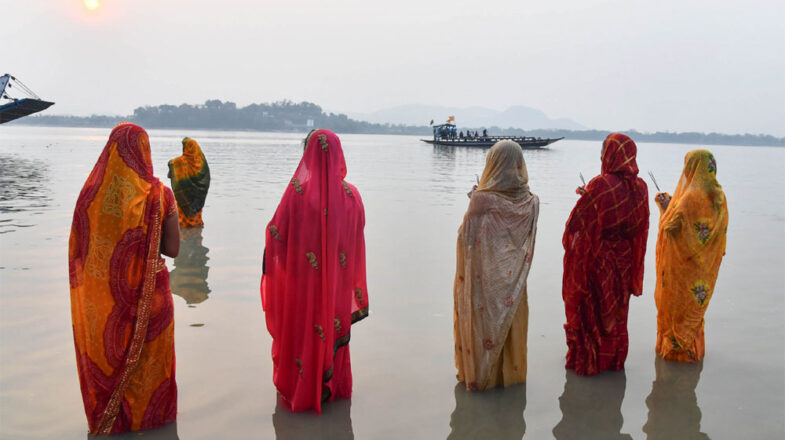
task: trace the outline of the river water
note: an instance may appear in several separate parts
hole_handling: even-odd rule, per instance
[[[167,260],[175,296],[175,327],[179,404],[178,423],[143,437],[164,439],[265,438],[455,439],[490,438],[573,439],[782,438],[785,433],[785,255],[785,148],[709,146],[718,161],[718,177],[727,195],[730,215],[727,250],[706,319],[707,358],[699,365],[681,365],[655,360],[656,312],[653,299],[655,226],[650,231],[643,296],[631,300],[629,323],[630,348],[625,370],[585,379],[565,372],[564,310],[561,295],[563,225],[576,199],[579,171],[588,178],[599,172],[600,142],[562,140],[543,151],[524,151],[532,189],[542,200],[537,241],[528,287],[530,308],[527,385],[470,394],[457,385],[453,357],[452,317],[456,232],[468,204],[467,193],[484,166],[484,150],[433,147],[408,136],[341,135],[349,172],[347,179],[358,187],[365,203],[368,283],[372,315],[353,328],[351,345],[354,392],[352,399],[329,404],[322,415],[290,413],[276,405],[270,350],[259,294],[264,230],[300,158],[302,134],[150,130],[156,174],[165,179],[167,160],[180,154],[182,136],[198,139],[210,163],[212,184],[204,213],[205,228],[185,234],[179,258]],[[78,383],[72,337],[67,270],[67,242],[75,199],[106,141],[110,129],[3,127],[0,135],[0,439],[85,439],[88,433]],[[664,191],[673,192],[687,151],[699,146],[639,143],[640,174],[652,169]],[[652,202],[652,226],[657,224],[659,213]]]

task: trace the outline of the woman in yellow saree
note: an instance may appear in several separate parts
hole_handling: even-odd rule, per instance
[[[210,171],[204,155],[198,143],[193,139],[186,137],[182,140],[184,154],[169,161],[169,172],[168,176],[171,180],[172,188],[178,205],[179,223],[182,228],[203,226],[202,211],[210,184]]]
[[[167,269],[160,253],[174,258],[179,252],[179,234],[175,201],[171,191],[154,176],[148,136],[141,127],[123,122],[115,128],[80,193],[75,207],[69,243],[69,269],[72,323],[82,397],[91,434],[105,434],[154,428],[175,420],[177,408],[177,388],[175,380],[173,305]]]
[[[728,217],[726,198],[716,179],[717,164],[714,157],[708,150],[693,150],[686,155],[684,170],[672,198],[663,192],[655,197],[661,212],[656,252],[657,278],[655,292],[658,329],[656,352],[665,359],[686,362],[694,362],[702,359],[705,353],[704,332],[704,315],[714,292],[719,268],[725,251]]]
[[[513,141],[499,141],[488,151],[485,169],[477,188],[470,196],[471,200],[458,234],[456,274],[454,284],[454,320],[455,358],[458,380],[465,383],[468,390],[483,390],[501,385],[507,386],[526,381],[526,346],[528,322],[527,279],[533,255],[540,199],[529,191],[528,176],[521,147]]]

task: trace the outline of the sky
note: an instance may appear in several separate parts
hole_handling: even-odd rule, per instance
[[[623,0],[448,0],[318,0],[0,0],[1,73],[12,73],[44,98],[57,102],[48,114],[131,114],[136,106],[183,103],[200,104],[209,99],[229,100],[242,105],[286,99],[315,102],[327,111],[365,113],[401,105],[479,106],[500,110],[519,104],[539,109],[552,118],[570,118],[591,129],[785,134],[785,0]]]

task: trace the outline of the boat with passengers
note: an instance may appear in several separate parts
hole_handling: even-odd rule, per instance
[[[421,139],[422,141],[433,145],[447,146],[480,147],[489,148],[499,141],[504,140],[511,140],[516,142],[524,149],[539,149],[564,138],[545,138],[526,136],[503,136],[489,135],[485,129],[481,134],[476,131],[473,133],[469,129],[464,135],[463,131],[459,132],[455,124],[451,122],[448,122],[443,124],[433,125],[433,139]]]

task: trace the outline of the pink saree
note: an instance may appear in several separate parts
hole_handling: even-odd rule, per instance
[[[261,294],[268,330],[273,338],[272,355],[274,368],[273,381],[281,396],[282,404],[292,411],[314,410],[320,414],[323,402],[351,396],[352,380],[348,345],[351,325],[368,315],[368,298],[365,273],[364,210],[360,194],[354,186],[345,181],[346,165],[338,136],[328,130],[318,130],[309,135],[303,157],[272,219],[267,227]]]

